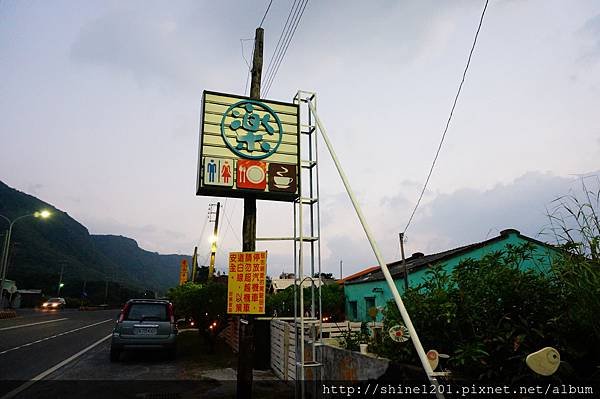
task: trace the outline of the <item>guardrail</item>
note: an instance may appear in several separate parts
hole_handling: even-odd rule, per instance
[[[14,310],[0,310],[0,319],[2,319],[13,318],[17,316],[16,311]]]

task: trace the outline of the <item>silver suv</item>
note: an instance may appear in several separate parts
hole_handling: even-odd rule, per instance
[[[132,299],[127,302],[121,311],[112,335],[110,354],[110,360],[114,362],[118,361],[123,350],[136,349],[161,349],[166,350],[170,359],[174,359],[176,355],[176,344],[177,330],[172,303],[166,300],[142,299]]]

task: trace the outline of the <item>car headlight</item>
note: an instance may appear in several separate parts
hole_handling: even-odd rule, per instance
[[[42,306],[44,307],[46,307],[50,304],[46,303],[43,303]]]
[[[52,307],[57,307],[58,305],[58,303],[54,303],[53,302]]]

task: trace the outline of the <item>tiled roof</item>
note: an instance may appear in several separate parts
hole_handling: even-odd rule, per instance
[[[349,281],[352,281],[362,276],[367,276],[376,271],[380,269],[380,267],[378,266],[373,266],[366,269],[360,271],[344,278],[337,281],[338,284],[342,285]]]

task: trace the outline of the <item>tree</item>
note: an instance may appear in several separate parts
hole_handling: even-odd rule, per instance
[[[198,328],[203,329],[208,328],[211,323],[218,321],[219,327],[227,317],[227,286],[213,282],[209,282],[205,284],[190,283],[170,289],[167,295],[173,303],[177,317],[191,317],[196,321]]]
[[[319,278],[319,277],[324,280],[333,280],[335,279],[332,273],[320,273],[320,276],[319,273],[316,273],[312,276],[315,278]]]
[[[556,347],[561,354],[561,366],[554,379],[592,378],[600,366],[600,338],[593,332],[589,322],[577,313],[587,311],[573,308],[580,306],[575,297],[583,294],[577,287],[586,286],[585,276],[569,275],[573,284],[565,286],[561,276],[551,272],[546,274],[519,268],[520,263],[532,255],[532,248],[525,245],[490,254],[478,260],[469,259],[462,262],[449,274],[439,265],[429,271],[426,281],[419,286],[408,290],[403,299],[425,349],[434,349],[450,355],[448,365],[454,377],[491,382],[523,383],[536,381],[537,376],[527,367],[524,361],[527,355],[546,346]],[[377,352],[398,362],[420,364],[411,343],[395,343],[385,334],[382,344],[373,344]],[[389,303],[384,313],[384,330],[402,322],[394,303]]]
[[[321,303],[323,316],[332,317],[335,321],[344,320],[344,302],[343,287],[336,284],[321,286]],[[294,286],[291,286],[275,294],[267,295],[266,302],[266,315],[272,315],[276,314],[280,317],[287,317],[294,316]],[[310,288],[303,288],[305,311],[310,311],[312,297]],[[318,315],[318,289],[315,289],[315,300],[317,308],[316,312]],[[300,302],[297,297],[297,304]]]

